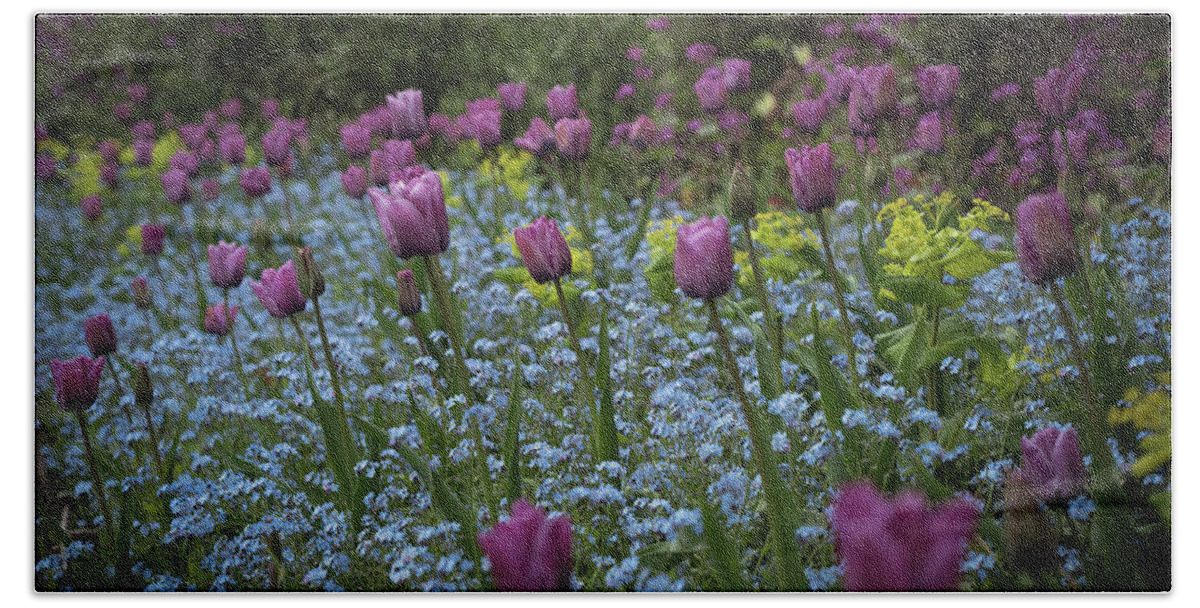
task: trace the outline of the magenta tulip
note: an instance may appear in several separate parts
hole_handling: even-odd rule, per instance
[[[209,245],[207,249],[210,278],[214,286],[224,289],[236,288],[241,284],[246,270],[247,248],[236,244],[222,241],[217,245]]]
[[[346,194],[353,198],[360,198],[365,195],[367,187],[367,174],[360,166],[352,165],[345,170],[341,175],[341,181]]]
[[[572,259],[569,247],[555,220],[541,217],[528,225],[514,230],[514,238],[524,264],[532,277],[537,283],[542,284],[564,277],[572,271]]]
[[[574,563],[571,519],[565,515],[548,518],[545,510],[522,499],[512,505],[511,517],[477,536],[478,543],[491,563],[491,573],[497,589],[501,591],[561,591],[569,589]]]
[[[515,82],[513,83],[503,83],[497,86],[497,90],[500,103],[504,111],[508,113],[513,114],[520,112],[524,106],[527,87],[526,83],[522,82]]]
[[[285,318],[305,310],[308,302],[299,289],[298,276],[293,261],[289,260],[278,269],[267,268],[262,271],[261,281],[250,281],[252,290],[272,317],[279,318]]]
[[[731,289],[733,282],[733,259],[727,219],[722,215],[711,219],[703,217],[694,222],[678,226],[674,259],[674,275],[678,286],[688,297],[710,300],[725,294]]]
[[[143,224],[141,227],[141,249],[143,254],[149,256],[155,256],[161,254],[164,248],[165,234],[165,226],[157,224]]]
[[[93,357],[102,357],[115,351],[117,347],[117,341],[113,324],[108,314],[102,313],[86,319],[84,325],[85,340]]]
[[[393,137],[400,139],[416,139],[425,133],[428,125],[424,109],[422,91],[415,89],[407,89],[386,97],[387,107],[390,114]]]
[[[219,304],[207,307],[204,319],[204,327],[206,332],[219,336],[224,336],[229,334],[235,322],[236,316],[239,310],[239,306],[230,306],[227,309],[225,303]]]
[[[1073,274],[1077,266],[1077,255],[1069,209],[1064,194],[1055,191],[1044,194],[1035,194],[1028,197],[1016,210],[1016,223],[1015,246],[1018,265],[1027,278],[1032,282],[1042,284]]]
[[[94,222],[99,219],[103,212],[103,206],[99,194],[92,194],[81,199],[80,203],[83,214],[86,220]]]
[[[577,99],[575,83],[571,83],[565,88],[558,84],[546,93],[546,104],[550,121],[556,123],[563,118],[574,118],[578,116],[580,111]]]
[[[811,213],[816,213],[825,208],[833,207],[836,195],[836,174],[830,143],[824,143],[815,147],[802,146],[800,151],[790,148],[785,151],[785,159],[791,178],[791,183],[795,202],[801,210]]]
[[[590,120],[585,117],[580,119],[565,118],[558,121],[554,128],[557,148],[560,155],[569,160],[577,161],[586,159],[589,154],[592,133]]]
[[[1023,459],[1023,477],[1043,501],[1064,500],[1073,497],[1086,486],[1086,475],[1076,432],[1073,428],[1061,429],[1051,427],[1040,430],[1030,437],[1024,437],[1020,440]]]
[[[261,198],[271,191],[272,187],[270,171],[267,167],[256,166],[246,168],[241,171],[239,177],[239,185],[247,197],[252,198]]]
[[[54,386],[56,402],[62,410],[70,412],[82,412],[91,406],[98,398],[100,377],[105,364],[104,357],[94,359],[83,356],[67,360],[52,359],[50,363],[51,373]]]

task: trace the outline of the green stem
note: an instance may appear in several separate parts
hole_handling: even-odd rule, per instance
[[[747,218],[742,224],[755,284],[761,307],[764,313],[767,331],[773,347],[782,363],[783,343],[783,332],[781,322],[771,303],[760,261],[753,237],[751,226],[752,219]]]
[[[229,315],[229,288],[223,288],[223,300],[227,316],[229,316],[229,334],[234,356],[235,370],[243,387],[244,399],[250,400],[250,392],[248,382],[244,372],[244,368],[236,338],[235,325],[235,319]]]
[[[1106,442],[1107,426],[1100,408],[1075,323],[1062,290],[1057,284],[1051,283],[1050,290],[1060,316],[1060,321],[1066,331],[1071,353],[1079,370],[1079,376],[1084,394],[1088,425],[1086,436],[1089,448],[1097,462],[1097,470],[1111,468],[1115,469],[1116,464]]]
[[[774,561],[774,568],[778,590],[803,590],[805,586],[798,548],[794,535],[797,527],[789,509],[789,500],[795,500],[787,494],[766,434],[766,430],[759,419],[756,407],[745,392],[736,359],[730,347],[728,337],[723,327],[715,298],[705,302],[717,334],[718,347],[724,357],[725,365],[748,428],[755,465],[763,480],[763,487],[766,499]]]
[[[612,424],[612,420],[605,421],[600,410],[596,405],[595,392],[595,385],[589,373],[589,359],[582,348],[575,322],[567,304],[566,298],[561,286],[561,279],[555,278],[554,284],[560,307],[573,349],[577,355],[579,370],[579,388],[592,421],[592,435],[593,449],[598,461],[617,461],[616,444],[609,435],[606,428]]]
[[[323,347],[324,355],[330,374],[335,396],[335,402],[339,408],[344,408],[344,399],[340,384],[339,374],[332,353],[327,336],[319,303],[319,297],[314,295],[312,299],[316,319],[318,327],[318,333]]]
[[[853,391],[858,392],[861,381],[858,374],[856,348],[854,342],[854,331],[849,318],[838,272],[837,272],[828,232],[824,210],[817,210],[816,216],[828,270],[829,278],[834,291],[841,317],[843,333],[849,358],[849,371],[854,384]]]
[[[465,364],[465,350],[459,324],[459,320],[456,316],[446,284],[446,279],[440,264],[439,257],[435,255],[428,255],[424,257],[428,275],[442,321],[443,328],[449,337],[453,353],[453,359],[456,369],[455,378],[451,383],[457,393],[467,396],[470,376]]]
[[[85,411],[76,409],[75,414],[80,427],[87,462],[98,502],[105,520],[105,527],[108,531],[112,548],[115,552],[115,531],[112,513],[109,506],[103,480],[100,474],[91,441]]]
[[[941,414],[941,376],[939,368],[936,364],[929,368],[928,378],[930,391],[929,392],[929,402],[932,410]],[[941,307],[935,307],[932,312],[931,332],[929,343],[931,350],[936,347],[941,314]]]

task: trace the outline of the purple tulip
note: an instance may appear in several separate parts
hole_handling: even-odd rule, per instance
[[[956,589],[960,574],[960,567],[969,540],[974,533],[979,515],[977,508],[965,498],[955,498],[934,508],[930,507],[924,496],[913,490],[906,491],[892,499],[885,498],[870,483],[860,482],[842,487],[837,493],[830,518],[835,540],[835,547],[842,560],[845,589],[849,591],[951,591]]]
[[[879,120],[891,118],[896,111],[898,99],[895,71],[891,65],[886,64],[874,66],[862,67],[852,85],[851,98],[858,98],[858,115],[866,122],[875,122]]]
[[[633,84],[625,83],[620,86],[614,96],[614,100],[619,102],[634,96],[636,92],[636,90]]]
[[[522,137],[514,139],[514,144],[532,154],[544,158],[548,157],[556,148],[556,140],[554,131],[539,117],[534,117],[531,121],[530,126]]]
[[[1088,162],[1088,131],[1080,129],[1066,129],[1067,150],[1063,150],[1063,136],[1061,130],[1055,130],[1051,137],[1051,146],[1053,160],[1059,171],[1067,171],[1067,157],[1069,152],[1071,169],[1077,172],[1082,172],[1086,170]]]
[[[592,133],[590,120],[585,117],[580,119],[564,118],[556,123],[554,129],[557,148],[560,155],[569,160],[578,161],[586,159],[589,153]]]
[[[221,133],[218,137],[218,147],[223,163],[231,165],[239,165],[245,162],[246,158],[246,139],[244,135],[240,133]],[[266,145],[264,136],[264,148]]]
[[[825,97],[802,100],[792,105],[792,110],[796,125],[799,130],[810,135],[815,135],[819,133],[823,122],[828,114],[830,106]]]
[[[57,162],[55,158],[48,154],[38,154],[35,160],[35,174],[39,179],[48,180],[54,177],[57,173]]]
[[[656,97],[655,104],[655,108],[662,110],[669,109],[672,105],[674,97],[673,93],[662,93]]]
[[[160,181],[166,198],[171,202],[177,204],[182,204],[190,201],[192,196],[192,191],[187,172],[180,169],[171,169],[160,175]]]
[[[219,110],[220,113],[223,117],[232,119],[240,116],[242,109],[242,104],[240,99],[236,98],[231,98],[221,103]]]
[[[470,127],[470,133],[482,149],[487,150],[495,148],[503,139],[501,132],[501,114],[499,110],[481,109],[467,114]]]
[[[128,85],[127,90],[128,95],[131,101],[135,103],[140,103],[146,100],[148,92],[147,87],[143,84],[136,83]]]
[[[1015,96],[1019,94],[1021,89],[1019,84],[1014,82],[1009,82],[1001,85],[992,91],[990,97],[992,101],[997,101]]]
[[[653,69],[645,65],[638,65],[633,70],[632,74],[635,79],[644,81],[653,79],[654,75]]]
[[[138,276],[131,282],[131,290],[136,308],[145,310],[151,308],[153,304],[153,300],[149,288],[147,278]]]
[[[727,100],[727,90],[723,80],[719,77],[704,76],[695,82],[693,88],[702,110],[707,113],[713,114],[725,108]]]
[[[656,18],[647,20],[646,25],[647,28],[652,31],[664,31],[668,29],[670,24],[669,19],[664,17],[665,18]]]
[[[266,134],[262,136],[261,140],[264,160],[271,166],[278,167],[288,164],[290,155],[291,133],[284,129],[274,128]]]
[[[110,139],[99,142],[98,147],[97,146],[98,151],[105,163],[114,165],[119,163],[119,148],[118,143]]]
[[[738,92],[748,90],[751,84],[751,74],[752,64],[750,61],[738,58],[730,58],[723,61],[723,75],[724,83],[728,92]]]
[[[943,129],[939,113],[935,111],[923,115],[919,120],[916,126],[914,136],[914,142],[916,146],[927,154],[934,155],[942,152],[944,145]]]
[[[733,260],[727,219],[723,216],[717,216],[711,219],[702,216],[698,221],[678,226],[674,259],[674,275],[678,286],[689,297],[707,300],[714,299],[728,292],[733,285]]]
[[[1073,274],[1076,270],[1077,256],[1070,214],[1065,197],[1062,193],[1055,191],[1050,193],[1030,195],[1016,210],[1016,225],[1015,246],[1018,266],[1031,282],[1040,284]]]
[[[55,399],[61,409],[70,412],[82,412],[91,406],[98,398],[100,377],[105,364],[104,358],[91,358],[82,356],[74,359],[67,360],[51,359],[50,366],[55,392]]]
[[[136,138],[154,139],[155,135],[155,126],[153,122],[149,121],[138,121],[131,129],[131,134]]]
[[[165,226],[157,224],[143,224],[140,229],[141,237],[141,249],[143,254],[149,256],[156,256],[162,253],[164,248],[165,234]]]
[[[92,194],[81,199],[80,203],[83,215],[87,220],[93,222],[99,219],[103,212],[102,202],[99,194]]]
[[[569,516],[564,515],[548,518],[545,510],[520,498],[512,507],[510,518],[477,535],[478,544],[491,562],[491,573],[497,589],[501,591],[569,591],[574,562],[572,539],[572,524]]]
[[[352,165],[345,170],[341,175],[342,184],[347,195],[353,198],[360,198],[364,196],[367,188],[367,174],[360,166]]]
[[[434,113],[429,116],[428,121],[428,129],[430,133],[443,136],[447,138],[452,139],[450,132],[452,125],[452,121],[447,115],[439,113]]]
[[[371,149],[371,135],[370,130],[357,123],[350,123],[340,127],[340,135],[343,148],[348,156],[353,159],[359,159],[368,156]]]
[[[561,278],[572,271],[572,259],[569,247],[555,220],[541,217],[528,225],[514,230],[514,238],[525,267],[536,282],[542,284]]]
[[[153,161],[153,157],[154,141],[147,139],[136,139],[133,144],[135,162],[138,166],[145,167],[149,167]]]
[[[117,351],[117,340],[114,327],[108,314],[102,313],[85,320],[84,327],[85,341],[93,357],[101,357]]]
[[[398,169],[392,156],[383,150],[371,150],[368,166],[370,180],[373,185],[378,186],[384,186],[388,184],[389,177],[392,172]]]
[[[195,175],[199,169],[199,159],[195,153],[185,150],[178,150],[172,156],[168,164],[169,168],[181,170],[190,177]]]
[[[368,191],[384,232],[385,238],[394,254],[404,259],[419,255],[436,255],[447,250],[449,243],[449,228],[440,176],[430,170],[406,181],[392,182],[389,194],[374,188]]]
[[[236,244],[222,241],[217,245],[209,245],[207,249],[210,278],[214,286],[223,289],[230,289],[238,287],[243,280],[246,268],[247,248]]]
[[[219,304],[207,307],[204,319],[204,327],[206,332],[219,336],[224,336],[229,334],[235,322],[236,316],[239,310],[239,306],[230,306],[227,309],[225,303]]]
[[[498,85],[497,89],[499,100],[504,111],[511,114],[519,113],[524,107],[527,85],[523,82],[515,82],[513,83],[503,83]]]
[[[546,104],[550,121],[555,123],[564,118],[576,118],[579,114],[579,105],[577,100],[576,85],[572,83],[565,88],[558,84],[546,93]]]
[[[118,167],[114,164],[106,164],[101,166],[100,171],[100,180],[106,185],[111,188],[116,188],[119,183],[119,172]]]
[[[239,176],[239,185],[247,197],[254,199],[263,197],[272,190],[271,174],[268,167],[256,166],[246,168],[242,170]]]
[[[399,139],[416,139],[426,132],[428,126],[423,104],[423,98],[422,91],[415,89],[409,89],[386,96],[387,107],[390,114],[393,136]]]
[[[412,270],[402,270],[397,272],[398,288],[398,307],[403,316],[411,317],[421,312],[422,306],[421,294],[417,288]]]
[[[299,289],[298,277],[293,261],[289,260],[278,269],[263,269],[261,277],[261,282],[250,280],[252,290],[271,316],[282,319],[305,310],[307,305],[307,301]]]
[[[132,117],[132,107],[127,103],[120,103],[113,106],[112,110],[113,116],[122,122],[126,122]]]
[[[213,201],[219,198],[220,194],[220,185],[218,181],[214,179],[207,179],[202,182],[202,198],[206,201]]]
[[[1035,100],[1040,111],[1048,119],[1055,122],[1063,122],[1075,112],[1082,89],[1083,79],[1086,74],[1086,69],[1074,66],[1069,72],[1056,68],[1049,70],[1044,77],[1035,78],[1033,89]]]
[[[688,60],[702,65],[706,65],[713,62],[717,54],[718,50],[714,45],[706,43],[695,43],[688,46],[684,54]]]
[[[1063,500],[1071,498],[1084,488],[1086,481],[1086,475],[1076,432],[1073,428],[1061,429],[1051,427],[1040,430],[1031,437],[1024,437],[1020,440],[1023,459],[1023,479],[1030,484],[1041,500],[1046,501]]]
[[[383,150],[391,159],[390,172],[393,171],[416,165],[416,155],[413,143],[409,140],[399,140],[391,139],[383,142]]]
[[[915,72],[915,79],[922,103],[927,109],[938,110],[945,109],[953,102],[958,90],[960,75],[959,67],[948,64],[941,64],[917,68]]]
[[[194,151],[200,148],[208,134],[208,130],[206,126],[202,124],[183,124],[178,129],[180,137],[187,148]]]
[[[655,123],[647,116],[643,114],[638,117],[629,127],[627,135],[627,139],[630,144],[636,148],[643,150],[659,142],[661,135]]]
[[[791,178],[791,183],[795,201],[801,210],[811,213],[818,213],[821,209],[833,207],[835,202],[837,175],[834,166],[834,160],[829,142],[814,147],[802,146],[800,151],[790,148],[785,151],[785,159]]]
[[[272,99],[261,100],[260,109],[262,118],[268,121],[272,121],[279,117],[280,111],[280,102],[276,99]]]

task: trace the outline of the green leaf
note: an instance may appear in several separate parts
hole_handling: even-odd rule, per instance
[[[523,414],[523,399],[522,390],[524,381],[519,363],[514,369],[512,387],[509,396],[509,406],[507,414],[506,427],[504,443],[504,455],[507,477],[507,497],[510,504],[520,498],[522,494],[520,452],[520,427]]]
[[[771,347],[765,332],[759,324],[753,322],[743,306],[747,302],[735,302],[728,300],[728,308],[733,311],[744,326],[748,327],[755,340],[755,353],[762,395],[768,401],[776,399],[783,391],[783,384],[781,366],[778,356]]]
[[[964,287],[947,285],[924,277],[912,276],[888,275],[881,280],[883,288],[889,290],[900,301],[911,305],[947,309],[960,308],[965,302],[969,290]]]
[[[601,305],[598,342],[598,354],[595,369],[596,384],[600,394],[600,400],[595,422],[595,440],[602,459],[616,461],[619,457],[619,437],[615,422],[614,396],[611,386],[611,350],[607,319],[607,301]]]
[[[955,250],[951,251],[941,259],[941,264],[946,272],[957,279],[962,280],[973,278],[990,270],[1001,264],[1015,260],[1014,253],[1007,251],[984,250],[976,241],[969,239],[964,239]]]
[[[720,509],[706,500],[701,500],[700,505],[706,556],[720,583],[721,588],[713,590],[730,592],[745,590],[745,585],[741,575],[740,554],[737,544],[728,533],[726,518]]]
[[[820,401],[829,429],[843,431],[842,417],[846,409],[859,409],[859,402],[845,377],[831,364],[831,356],[825,345],[820,329],[815,306],[810,313],[814,339],[812,348],[797,344],[795,351],[798,361],[815,376],[821,393]],[[846,431],[839,462],[834,458],[826,472],[832,483],[857,476],[861,462],[863,436],[861,428],[856,427]]]
[[[990,336],[976,335],[963,337],[941,342],[923,354],[920,365],[921,369],[940,364],[947,356],[964,353],[967,349],[973,349],[979,354],[980,364],[980,377],[986,384],[1005,393],[1015,388],[1015,377],[1008,365],[1008,359],[998,340]]]

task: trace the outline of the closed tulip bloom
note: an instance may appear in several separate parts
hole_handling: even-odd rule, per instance
[[[518,113],[523,109],[527,88],[526,82],[515,82],[513,83],[503,83],[497,86],[497,90],[500,103],[504,111],[508,113]]]
[[[367,187],[367,176],[365,171],[360,167],[355,165],[347,168],[341,175],[341,181],[345,191],[351,198],[360,198],[365,195]]]
[[[712,62],[716,57],[718,50],[714,45],[707,43],[695,43],[688,46],[685,52],[686,58],[691,61],[702,65],[706,65]]]
[[[127,86],[127,92],[131,101],[138,103],[145,101],[148,92],[147,87],[143,84],[135,83]]]
[[[511,508],[511,517],[477,536],[477,542],[491,563],[491,573],[497,589],[501,591],[568,591],[574,566],[571,519],[565,515],[548,518],[545,510],[520,498]]]
[[[1077,172],[1082,172],[1087,169],[1088,159],[1088,131],[1081,129],[1066,129],[1066,136],[1067,147],[1064,152],[1062,130],[1055,130],[1051,137],[1053,160],[1057,168],[1061,171],[1067,171],[1067,153],[1069,153],[1071,169]]]
[[[223,101],[219,107],[219,112],[223,117],[232,119],[240,116],[242,109],[242,104],[240,99],[236,98],[233,98]]]
[[[390,114],[393,136],[399,139],[414,139],[419,137],[427,131],[427,119],[424,109],[422,91],[415,89],[407,89],[386,97],[387,107]]]
[[[207,127],[203,124],[185,124],[180,126],[178,130],[180,137],[187,148],[194,151],[200,148],[207,137],[208,133]]]
[[[47,180],[54,177],[57,173],[57,162],[55,158],[48,154],[38,154],[35,160],[35,174],[39,179]]]
[[[861,69],[854,81],[852,89],[852,97],[857,95],[859,99],[859,114],[866,122],[874,122],[878,120],[891,118],[897,109],[898,95],[894,69],[888,64],[874,66],[868,66]]]
[[[106,164],[101,166],[100,171],[100,181],[110,188],[116,188],[119,184],[119,170],[117,166],[113,164]]]
[[[116,165],[119,161],[119,146],[114,140],[104,140],[98,144],[98,151],[105,163]]]
[[[572,259],[569,247],[555,220],[541,217],[528,225],[514,230],[514,238],[524,264],[532,277],[537,283],[542,284],[561,278],[572,271]]]
[[[556,148],[556,139],[554,131],[539,117],[534,117],[531,121],[530,126],[522,137],[514,139],[514,144],[534,155],[544,158],[548,157]]]
[[[495,148],[503,139],[501,133],[501,112],[497,110],[480,110],[469,114],[472,131],[471,135],[479,144],[481,148],[485,150]]]
[[[370,153],[371,147],[371,134],[368,129],[357,123],[350,123],[340,127],[340,133],[342,145],[344,150],[349,157],[353,159],[359,159],[365,157]]]
[[[265,167],[258,166],[246,168],[242,170],[239,176],[239,185],[247,197],[254,198],[260,198],[270,192],[272,188],[271,177],[269,169]]]
[[[384,142],[383,149],[391,158],[390,172],[399,169],[415,165],[416,163],[416,155],[413,143],[409,140],[398,140],[392,139]]]
[[[86,319],[84,325],[85,340],[93,357],[100,357],[116,351],[117,341],[113,324],[108,314],[102,313]]]
[[[219,336],[223,336],[228,335],[235,322],[236,316],[239,310],[239,306],[231,306],[227,309],[225,304],[221,303],[216,305],[207,307],[204,320],[204,327],[206,332]]]
[[[554,129],[557,148],[560,155],[569,160],[585,160],[589,153],[592,133],[590,120],[585,117],[580,119],[564,118],[557,122]]]
[[[246,158],[246,141],[245,136],[240,133],[222,133],[218,138],[218,145],[221,158],[225,164],[234,165],[239,165],[245,162]]]
[[[264,160],[270,165],[275,167],[279,167],[288,164],[290,155],[291,133],[285,129],[275,128],[262,136],[261,140]]]
[[[442,246],[441,227],[447,225],[444,206],[438,207],[418,203],[401,194],[387,193],[377,189],[372,189],[368,192],[374,206],[390,249],[398,258],[407,259],[416,256],[437,255],[447,248]],[[446,240],[448,245],[448,227]]]
[[[915,79],[922,103],[927,109],[937,110],[946,109],[953,101],[957,94],[960,77],[960,71],[958,67],[950,64],[942,64],[916,68]]]
[[[397,272],[398,288],[398,306],[401,313],[407,317],[411,317],[419,313],[422,308],[422,302],[421,295],[416,285],[414,276],[411,270],[402,270]]]
[[[426,171],[419,167],[412,167],[406,171],[400,180],[393,180],[389,188],[392,193],[403,197],[412,202],[421,210],[423,215],[430,218],[438,236],[439,245],[442,252],[447,251],[449,244],[449,227],[442,181],[438,172]]]
[[[144,277],[137,277],[132,281],[131,288],[135,305],[139,309],[150,309],[153,305],[153,300],[148,285],[148,280]]]
[[[141,227],[141,250],[144,255],[153,256],[161,254],[164,248],[165,232],[165,226],[156,224],[143,224]]]
[[[630,144],[636,148],[643,150],[655,144],[659,141],[660,133],[654,122],[647,115],[639,115],[637,119],[630,125],[627,135],[627,139]]]
[[[388,184],[389,174],[398,169],[392,156],[383,150],[371,150],[368,167],[369,169],[369,177],[372,184],[376,186],[384,186]]]
[[[1054,428],[1044,428],[1030,437],[1022,437],[1021,446],[1023,461],[1023,479],[1030,484],[1040,499],[1044,501],[1064,500],[1073,497],[1086,486],[1086,475],[1076,432],[1073,428],[1062,429]]]
[[[126,103],[120,103],[113,106],[112,111],[114,117],[123,122],[127,122],[132,116],[132,108],[130,104]]]
[[[729,291],[733,283],[733,259],[727,219],[722,215],[711,219],[703,217],[694,222],[678,226],[674,262],[674,275],[678,286],[689,297],[708,300],[721,296]]]
[[[550,121],[556,123],[563,118],[574,118],[579,115],[579,105],[577,100],[576,85],[572,83],[565,88],[558,84],[546,93],[546,103]]]
[[[166,198],[171,202],[177,204],[182,204],[190,201],[192,196],[192,190],[188,176],[185,171],[178,169],[171,169],[160,175],[160,181]]]
[[[943,130],[940,115],[935,111],[923,115],[919,120],[915,128],[914,139],[915,145],[927,154],[933,155],[942,152],[944,145]]]
[[[182,171],[190,177],[195,175],[199,168],[199,159],[196,154],[185,150],[179,150],[170,158],[168,166],[172,169],[177,169]]]
[[[818,134],[825,119],[828,114],[830,105],[825,97],[814,99],[802,100],[792,105],[792,110],[796,125],[799,130],[810,135]]]
[[[1083,80],[1087,69],[1076,67],[1069,72],[1056,68],[1049,70],[1045,76],[1034,79],[1033,91],[1036,103],[1043,116],[1052,121],[1062,122],[1074,114],[1082,91]]]
[[[293,261],[289,260],[278,269],[263,269],[260,281],[250,281],[252,290],[272,317],[283,319],[305,310],[307,305],[307,301],[299,289],[298,277]]]
[[[828,142],[815,147],[802,146],[800,151],[790,148],[785,151],[785,158],[791,178],[791,183],[795,202],[801,210],[811,213],[818,213],[821,209],[834,207],[836,192],[836,174],[832,152]]]
[[[280,102],[276,99],[270,99],[262,100],[260,104],[261,115],[264,120],[272,121],[279,117],[280,107]]]
[[[154,139],[155,133],[155,127],[153,122],[144,120],[136,123],[131,129],[131,134],[136,138]]]
[[[54,386],[56,402],[62,410],[70,412],[82,412],[95,403],[99,393],[99,380],[105,364],[104,358],[79,357],[68,360],[53,359],[50,363],[51,373]]]
[[[246,270],[247,248],[236,244],[222,241],[217,245],[209,245],[207,249],[210,278],[214,286],[224,289],[236,288],[241,284]]]
[[[1074,273],[1077,265],[1077,255],[1069,209],[1064,194],[1055,191],[1049,193],[1031,195],[1017,207],[1015,245],[1018,266],[1031,282],[1042,284]]]
[[[202,182],[202,197],[204,201],[213,201],[220,197],[220,185],[218,181],[214,179],[207,179]]]
[[[154,141],[147,139],[136,139],[133,144],[135,162],[138,166],[145,167],[149,167],[153,161],[153,155]]]
[[[723,61],[723,75],[724,83],[728,92],[738,92],[748,90],[751,84],[751,74],[752,64],[750,61],[738,58],[730,58]]]
[[[99,194],[92,194],[81,199],[80,203],[83,214],[86,220],[94,222],[99,219],[103,212],[103,206]]]
[[[956,589],[960,576],[960,567],[969,540],[975,531],[979,514],[977,508],[966,499],[956,498],[933,508],[919,492],[908,490],[893,498],[885,498],[868,482],[848,484],[839,490],[834,502],[831,518],[836,550],[842,560],[844,586],[847,591],[951,591]]]
[[[633,84],[625,83],[620,86],[614,96],[614,100],[619,102],[633,97],[637,91]]]
[[[727,102],[727,89],[722,79],[718,77],[702,77],[694,83],[694,90],[701,108],[704,112],[712,114],[724,109]]]

